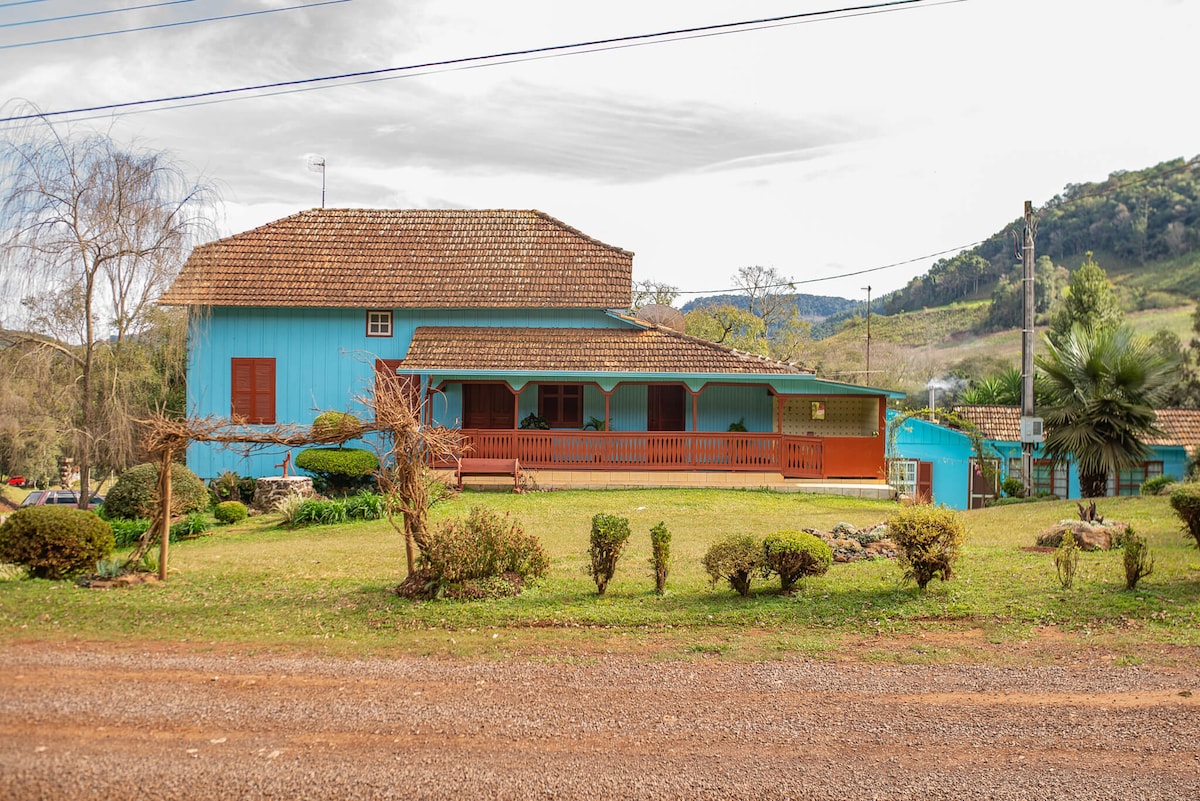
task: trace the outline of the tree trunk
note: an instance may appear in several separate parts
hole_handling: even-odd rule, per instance
[[[1101,471],[1099,472],[1080,473],[1080,489],[1082,497],[1087,498],[1097,498],[1107,496],[1108,477],[1106,472]]]

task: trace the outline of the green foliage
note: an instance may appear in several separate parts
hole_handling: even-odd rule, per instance
[[[1174,478],[1165,475],[1147,479],[1142,484],[1140,488],[1140,494],[1146,496],[1154,496],[1166,494],[1177,483]]]
[[[296,467],[306,471],[314,476],[314,485],[319,491],[326,492],[344,493],[358,490],[370,484],[372,475],[380,468],[378,458],[372,451],[356,448],[310,448],[300,451],[295,460]]]
[[[356,494],[345,498],[344,503],[348,519],[353,520],[377,520],[383,518],[386,512],[386,503],[383,495],[374,491],[363,490]]]
[[[525,430],[549,430],[550,426],[546,418],[532,412],[520,421],[519,428]]]
[[[147,463],[132,467],[120,476],[105,498],[104,509],[108,518],[136,519],[153,517],[158,503],[158,465]],[[205,510],[209,505],[209,493],[202,480],[184,465],[171,464],[171,515],[176,516]]]
[[[763,573],[766,567],[763,545],[756,537],[748,535],[729,535],[712,544],[703,558],[703,565],[710,578],[710,585],[715,586],[720,580],[726,580],[734,590],[744,597],[749,595],[751,590],[751,579],[755,573]]]
[[[1152,574],[1154,565],[1154,559],[1150,551],[1149,545],[1144,537],[1136,533],[1131,526],[1127,526],[1122,537],[1123,543],[1123,560],[1127,590],[1134,590],[1140,579]]]
[[[358,437],[362,432],[362,423],[357,417],[349,413],[334,411],[328,411],[317,415],[312,424],[311,429],[313,435],[324,440],[341,442]]]
[[[1054,558],[1058,580],[1064,589],[1072,589],[1078,565],[1078,556],[1079,550],[1073,532],[1068,531],[1064,536],[1060,544],[1056,550]]]
[[[546,575],[550,565],[549,558],[536,537],[526,534],[517,520],[480,506],[472,507],[467,517],[451,519],[429,530],[418,560],[427,595],[445,594],[454,597],[488,597],[505,588],[517,586],[511,582],[490,584],[490,588],[470,587],[471,583],[488,582],[508,574],[514,574],[526,583]]]
[[[830,545],[820,538],[810,533],[790,530],[783,530],[768,535],[763,542],[763,555],[765,567],[779,576],[783,593],[791,592],[796,582],[806,576],[824,575],[832,564],[833,554]]]
[[[767,356],[766,325],[763,320],[748,310],[727,304],[696,307],[685,314],[686,334],[750,353]]]
[[[182,520],[171,525],[169,531],[170,541],[186,538],[193,538],[201,536],[208,532],[214,525],[207,515],[197,512],[188,515]]]
[[[142,536],[152,525],[152,521],[145,519],[106,518],[111,528],[114,538],[116,548],[125,548],[130,547],[139,541]]]
[[[901,550],[900,559],[906,570],[904,578],[915,580],[921,590],[934,578],[947,581],[953,577],[953,565],[957,560],[966,538],[965,526],[955,512],[947,508],[923,504],[902,507],[887,520],[891,537]]]
[[[1002,482],[1001,487],[1004,495],[1010,498],[1025,498],[1025,486],[1021,480],[1013,476],[1008,476]]]
[[[110,525],[92,512],[58,506],[35,506],[18,509],[0,526],[0,562],[24,566],[31,577],[59,580],[92,568],[96,562],[110,555],[115,546]]]
[[[747,428],[745,424],[745,419],[743,415],[739,420],[729,424],[727,431],[730,432],[740,432],[742,433],[747,432]]]
[[[1170,494],[1169,500],[1171,506],[1183,523],[1187,533],[1195,540],[1197,547],[1200,547],[1200,483],[1190,482],[1177,486]]]
[[[1078,466],[1082,496],[1103,497],[1107,492],[1107,476],[1146,460],[1149,451],[1143,440],[1150,435],[1162,435],[1156,424],[1155,408],[1175,366],[1165,362],[1127,327],[1085,327],[1076,325],[1058,342],[1047,340],[1047,354],[1038,356],[1037,363],[1046,376],[1051,404],[1044,416],[1046,433],[1044,451],[1047,458],[1060,460],[1073,457]]]
[[[300,527],[312,525],[331,525],[343,523],[349,519],[345,502],[339,499],[322,500],[318,499],[304,499],[299,504],[292,518],[291,527]]]
[[[1066,296],[1062,305],[1052,317],[1046,336],[1049,342],[1059,346],[1064,343],[1075,326],[1090,332],[1101,332],[1116,329],[1121,323],[1123,316],[1114,289],[1105,272],[1093,259],[1090,251],[1080,268],[1071,275]]]
[[[598,594],[604,595],[608,584],[614,575],[618,560],[631,534],[628,519],[605,513],[599,513],[593,516],[591,526],[589,554],[590,558],[590,574],[596,583]]]
[[[660,595],[665,594],[671,559],[671,533],[666,527],[664,522],[660,521],[650,529],[652,556],[650,562],[655,574],[656,593]]]
[[[210,482],[210,490],[214,503],[220,503],[226,501],[240,501],[245,502],[253,499],[255,487],[255,479],[248,477],[243,478],[233,471],[225,471]]]
[[[223,524],[232,524],[246,519],[248,515],[247,507],[242,503],[238,501],[226,501],[220,503],[214,508],[213,515],[216,521]]]

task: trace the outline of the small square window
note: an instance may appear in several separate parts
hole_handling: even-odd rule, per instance
[[[811,411],[810,415],[812,420],[824,420],[826,416],[826,412],[825,403],[822,401],[813,401],[811,404]]]
[[[390,310],[369,310],[367,313],[367,326],[366,335],[369,337],[393,337],[393,312]]]

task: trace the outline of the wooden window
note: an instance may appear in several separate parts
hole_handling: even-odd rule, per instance
[[[1040,496],[1053,496],[1059,498],[1066,498],[1068,490],[1067,464],[1063,462],[1055,463],[1050,460],[1042,459],[1035,459],[1033,466],[1033,494]],[[1010,458],[1009,463],[1009,476],[1017,478],[1023,481],[1021,458]]]
[[[366,336],[371,337],[393,337],[393,312],[390,310],[368,310],[366,314]]]
[[[276,365],[274,358],[231,358],[232,386],[231,420],[241,423],[274,425],[276,421],[276,389],[275,385]]]
[[[1146,480],[1163,475],[1163,461],[1152,461],[1125,468],[1119,471],[1116,475],[1110,474],[1108,483],[1107,494],[1111,496],[1125,496],[1140,495],[1141,486]]]
[[[647,430],[652,431],[684,431],[686,422],[685,399],[684,387],[676,385],[648,385]]]
[[[515,429],[516,412],[514,395],[507,385],[500,383],[463,383],[463,426],[469,429]]]
[[[579,384],[544,384],[538,386],[538,414],[545,419],[551,428],[583,428],[583,386]]]

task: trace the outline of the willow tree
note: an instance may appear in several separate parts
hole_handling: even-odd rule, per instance
[[[137,438],[127,422],[138,414],[131,411],[125,370],[135,345],[149,327],[154,303],[175,275],[196,234],[204,229],[212,198],[209,188],[192,180],[164,153],[117,145],[108,135],[57,128],[41,121],[0,144],[0,262],[3,266],[3,290],[21,300],[26,317],[20,321],[20,345],[52,353],[71,369],[72,414],[60,422],[81,476],[81,507],[87,503],[91,467],[100,459],[117,468],[133,459]]]

